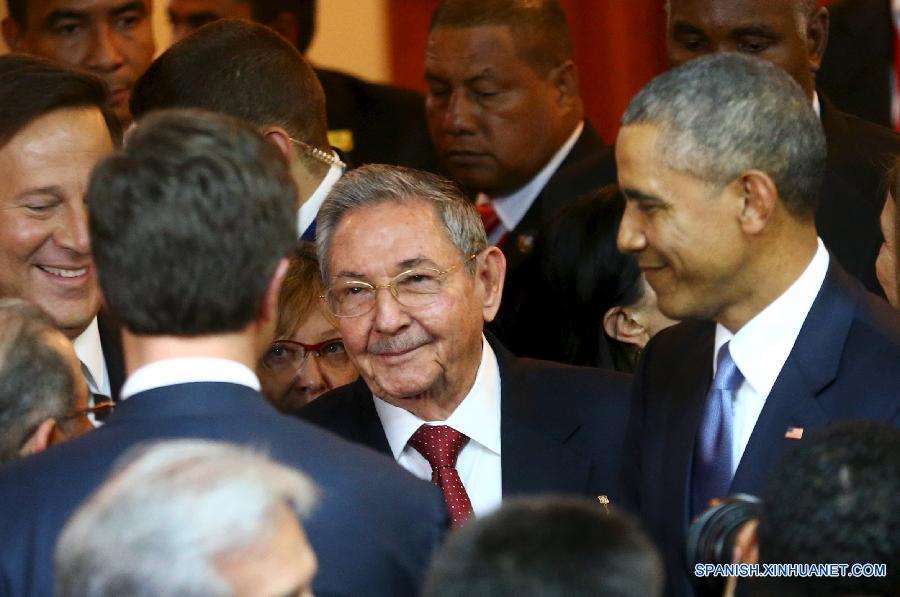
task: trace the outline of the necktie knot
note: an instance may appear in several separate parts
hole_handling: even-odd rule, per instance
[[[720,349],[717,359],[717,369],[713,383],[713,387],[719,390],[736,391],[744,379],[743,375],[730,355],[729,343],[725,343]]]
[[[423,425],[410,437],[409,444],[421,454],[434,469],[445,467],[454,468],[460,452],[467,442],[469,438],[465,435],[446,425],[431,426]]]

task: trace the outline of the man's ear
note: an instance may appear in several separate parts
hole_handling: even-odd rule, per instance
[[[737,179],[736,186],[732,191],[741,195],[741,201],[740,222],[742,230],[749,235],[757,235],[765,230],[773,215],[780,200],[774,181],[764,172],[757,170],[751,170],[744,173]]]
[[[258,322],[262,324],[268,323],[278,319],[278,301],[281,287],[289,266],[289,260],[282,257],[266,289],[261,302],[260,311],[258,317]]]
[[[580,100],[579,79],[578,70],[576,64],[571,60],[567,60],[551,70],[549,74],[550,82],[557,91],[558,95],[558,101],[563,107]]]
[[[289,134],[283,128],[275,126],[270,126],[263,130],[263,135],[269,142],[274,144],[279,150],[286,162],[290,164],[293,153],[293,143]]]
[[[19,450],[21,456],[26,456],[40,452],[47,449],[51,444],[52,438],[57,425],[56,421],[52,418],[47,418],[41,422],[37,429],[30,436]]]
[[[649,333],[628,311],[626,307],[616,306],[607,310],[603,317],[603,328],[607,336],[621,342],[643,348],[649,340]]]
[[[27,51],[23,33],[23,29],[18,22],[9,17],[5,17],[0,24],[4,41],[10,50],[16,52],[23,52]]]
[[[828,42],[830,17],[827,8],[823,7],[819,7],[811,16],[807,24],[807,48],[810,68],[813,73],[817,73],[820,69],[824,57]]]
[[[482,305],[484,321],[489,322],[494,319],[499,309],[503,291],[506,269],[506,259],[501,250],[495,246],[490,246],[476,258],[476,282],[481,288],[483,301]]]

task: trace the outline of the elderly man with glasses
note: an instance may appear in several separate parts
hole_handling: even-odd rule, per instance
[[[493,511],[508,494],[552,492],[616,498],[629,379],[617,374],[516,358],[482,330],[498,311],[506,266],[502,251],[488,244],[477,211],[451,182],[432,175],[398,167],[371,165],[351,172],[338,182],[320,210],[317,221],[319,262],[327,290],[323,298],[336,319],[347,352],[362,379],[326,394],[298,412],[301,416],[341,435],[392,456],[402,467],[441,486],[454,524]]]

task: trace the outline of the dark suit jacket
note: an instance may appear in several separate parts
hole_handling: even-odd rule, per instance
[[[118,402],[120,392],[125,380],[125,365],[121,342],[121,326],[107,311],[101,310],[98,314],[98,327],[103,354],[110,382],[113,401]]]
[[[130,447],[145,441],[169,438],[201,438],[256,446],[276,460],[306,472],[322,489],[320,504],[304,525],[320,564],[314,587],[316,595],[416,596],[426,566],[447,521],[441,493],[435,487],[412,477],[383,456],[353,445],[301,421],[278,414],[258,393],[244,386],[224,383],[192,383],[161,388],[138,394],[121,403],[102,428],[80,438],[0,469],[0,542],[0,595],[53,595],[53,546],[69,514],[104,480],[115,460]]]
[[[761,494],[769,474],[786,447],[794,440],[784,438],[788,427],[802,427],[807,434],[838,422],[856,419],[900,423],[900,316],[882,300],[868,293],[832,260],[826,279],[802,327],[799,336],[766,401],[732,481],[731,493]],[[659,333],[645,348],[635,376],[632,407],[626,439],[625,485],[628,502],[634,507],[662,551],[668,567],[670,596],[690,594],[684,569],[683,545],[689,510],[689,477],[694,441],[711,378],[715,325],[711,322],[685,322]]]
[[[566,316],[553,307],[554,301],[542,279],[542,243],[557,210],[577,198],[608,184],[616,184],[615,157],[611,147],[605,144],[587,120],[580,138],[516,227],[509,235],[502,248],[507,260],[507,271],[500,311],[489,329],[516,355],[556,361],[559,357],[556,345],[560,319]]]
[[[490,342],[497,357],[501,380],[501,445],[502,491],[504,496],[550,492],[594,496],[606,494],[615,504],[621,494],[619,476],[624,427],[627,416],[630,375],[517,358],[491,338]],[[334,390],[312,402],[298,412],[300,417],[349,439],[389,455],[391,451],[375,407],[371,392],[361,377],[357,382]]]
[[[829,250],[846,271],[858,278],[871,292],[883,295],[875,274],[875,261],[883,239],[879,225],[879,217],[885,202],[885,177],[894,155],[900,154],[900,137],[892,131],[840,112],[820,93],[822,121],[827,143],[827,160],[824,185],[816,220],[818,231]]]
[[[830,15],[828,45],[821,68],[816,75],[816,84],[835,104],[841,110],[883,126],[891,126],[891,73],[894,69],[893,56],[893,33],[890,0],[844,0],[839,2],[832,1],[828,7]]]
[[[354,164],[385,163],[433,171],[437,171],[438,163],[435,151],[429,137],[425,117],[424,97],[419,93],[411,90],[369,82],[341,72],[317,68],[315,71],[322,85],[326,99],[326,112],[329,131],[351,131],[353,144],[352,149],[345,146],[338,145]]]

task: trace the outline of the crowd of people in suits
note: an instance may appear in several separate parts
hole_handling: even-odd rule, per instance
[[[668,69],[631,99],[614,146],[606,145],[585,117],[567,18],[559,0],[442,0],[432,16],[425,59],[426,96],[313,67],[304,57],[315,28],[315,3],[280,0],[171,0],[168,9],[177,43],[154,59],[149,0],[9,0],[3,35],[14,53],[0,57],[0,409],[0,595],[122,596],[195,595],[497,596],[722,594],[686,562],[685,539],[691,524],[733,493],[761,497],[760,511],[740,526],[728,564],[873,564],[869,576],[736,579],[738,595],[900,595],[900,314],[898,310],[900,136],[837,109],[815,85],[828,43],[829,11],[812,0],[668,0]]]

